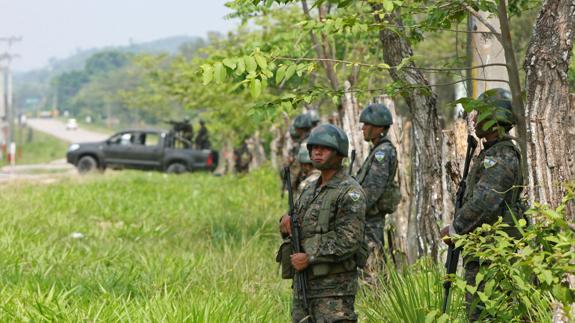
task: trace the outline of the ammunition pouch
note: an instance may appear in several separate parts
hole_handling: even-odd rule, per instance
[[[295,274],[295,270],[291,264],[291,256],[293,252],[292,244],[290,239],[284,239],[277,253],[276,258],[276,262],[280,263],[281,269],[281,275],[282,279],[292,279]]]
[[[378,202],[378,208],[381,213],[387,214],[391,214],[395,212],[399,203],[401,198],[401,194],[397,182],[392,179],[389,181],[389,185],[386,186],[381,197]]]

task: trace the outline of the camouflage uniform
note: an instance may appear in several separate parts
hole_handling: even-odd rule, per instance
[[[462,206],[457,212],[454,222],[450,227],[450,235],[468,233],[485,223],[492,224],[501,216],[504,222],[511,226],[505,231],[511,236],[518,236],[519,232],[514,226],[514,221],[509,209],[515,214],[521,214],[518,204],[521,187],[511,189],[515,185],[521,185],[523,181],[521,173],[519,150],[510,139],[504,138],[499,140],[485,143],[484,148],[474,160],[467,179],[467,187]],[[465,279],[469,285],[475,286],[475,279],[480,267],[487,264],[480,264],[478,259],[464,259]],[[482,307],[476,294],[467,293],[466,297],[469,319],[475,322],[479,317]],[[480,284],[479,289],[483,289],[483,284]]]
[[[304,190],[309,184],[317,180],[321,175],[321,171],[314,169],[306,176],[308,177],[303,178],[299,184],[296,196],[299,198],[299,197]]]
[[[358,287],[358,274],[355,260],[363,242],[365,214],[365,195],[359,184],[341,167],[326,185],[320,186],[321,177],[307,185],[296,203],[295,210],[301,220],[301,242],[304,252],[309,256],[308,281],[308,298],[313,322],[357,321],[357,316],[354,310],[354,302]],[[293,322],[299,322],[307,316],[302,306],[300,296],[294,289],[292,312]]]
[[[399,193],[395,180],[398,162],[396,149],[387,137],[382,137],[375,145],[358,172],[357,179],[364,190],[366,194],[367,203],[366,214],[366,237],[369,248],[369,257],[367,271],[376,271],[380,269],[384,255],[384,237],[385,215],[394,211],[389,209],[389,205],[396,202],[389,199],[397,198]]]

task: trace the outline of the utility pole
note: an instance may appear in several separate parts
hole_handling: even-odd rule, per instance
[[[8,45],[8,50],[0,55],[0,61],[7,61],[7,63],[2,74],[2,78],[5,79],[5,89],[3,98],[6,114],[5,114],[8,127],[6,145],[7,143],[10,159],[10,164],[15,166],[16,147],[14,137],[14,117],[13,96],[12,73],[11,63],[13,59],[20,56],[16,54],[12,54],[10,50],[13,44],[22,40],[22,37],[9,36],[11,37],[0,37],[0,42],[6,42]]]

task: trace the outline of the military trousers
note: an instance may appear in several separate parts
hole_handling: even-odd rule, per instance
[[[369,249],[369,256],[367,261],[366,270],[370,273],[376,273],[383,270],[385,261],[384,236],[385,217],[370,217],[366,218],[365,231],[365,237],[367,241]]]
[[[304,310],[301,299],[294,296],[292,306],[292,323],[327,323],[336,322],[340,323],[349,322],[357,322],[357,316],[354,309],[355,295],[349,296],[341,296],[314,298],[307,299],[308,301],[310,312],[308,313]]]

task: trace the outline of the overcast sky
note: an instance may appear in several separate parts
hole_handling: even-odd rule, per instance
[[[233,29],[237,22],[223,19],[230,12],[223,4],[230,0],[0,0],[0,37],[22,36],[22,41],[13,45],[12,51],[20,55],[13,63],[14,69],[22,71],[46,66],[50,58],[64,58],[75,53],[79,49],[87,49],[98,47],[128,45],[132,42],[139,43],[177,35],[197,36],[204,37],[208,31],[216,31],[225,32]],[[7,44],[0,41],[0,54],[7,50]]]

